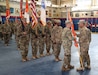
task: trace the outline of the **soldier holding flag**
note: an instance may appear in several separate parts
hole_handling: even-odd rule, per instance
[[[20,40],[19,43],[20,41],[20,48],[22,59],[23,62],[30,60],[27,58],[28,53],[29,41],[30,27],[26,22],[26,20],[27,19],[23,18],[21,20],[21,25],[18,26],[18,28],[17,33],[19,34],[17,34]]]
[[[62,33],[62,42],[64,50],[64,60],[62,68],[62,71],[67,71],[74,68],[74,66],[70,65],[71,61],[71,52],[72,40],[74,40],[73,36],[72,38],[71,28],[70,30],[72,23],[70,21],[66,21],[66,29],[65,27]]]
[[[79,24],[78,22],[79,26],[80,30],[79,29],[80,32],[81,33],[76,35],[79,37],[80,53],[80,57],[83,59],[80,59],[80,68],[77,69],[78,71],[83,70],[86,68],[89,69],[91,69],[90,64],[90,59],[88,51],[89,51],[89,47],[91,40],[91,34],[90,30],[86,27],[85,22],[85,20],[79,20]],[[81,63],[81,61],[82,61],[82,62]]]

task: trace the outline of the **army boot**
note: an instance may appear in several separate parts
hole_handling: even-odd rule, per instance
[[[62,61],[59,57],[55,57],[55,61],[58,62],[58,61]]]
[[[36,56],[32,56],[33,59],[36,59]]]
[[[69,71],[71,69],[67,68],[64,68],[66,67],[62,66],[62,71]]]
[[[86,66],[85,68],[89,70],[91,69],[91,66]]]
[[[84,71],[84,67],[81,67],[76,70],[78,71]]]
[[[25,57],[22,57],[22,62],[26,62],[27,61]]]
[[[70,65],[68,65],[68,68],[73,69],[74,69],[74,66]]]

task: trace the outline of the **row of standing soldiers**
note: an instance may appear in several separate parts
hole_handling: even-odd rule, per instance
[[[29,43],[31,40],[32,52],[32,58],[34,59],[38,59],[36,58],[42,57],[45,55],[43,54],[45,45],[46,43],[46,53],[47,51],[46,55],[50,55],[51,53],[50,54],[51,45],[53,50],[52,54],[53,52],[55,56],[55,60],[58,61],[60,61],[59,57],[61,46],[61,39],[62,27],[58,25],[60,25],[60,21],[55,20],[55,22],[54,26],[55,24],[54,28],[51,21],[48,21],[46,26],[43,26],[39,20],[38,24],[34,27],[33,28],[31,23],[27,24],[26,21],[26,19],[24,18],[20,19],[22,20],[18,20],[14,22],[13,23],[7,20],[4,24],[0,24],[0,37],[3,41],[4,39],[4,43],[7,47],[12,36],[13,33],[15,36],[16,43],[17,45],[17,49],[21,51],[22,59],[22,61],[26,61],[29,59],[27,58],[28,52]],[[40,55],[39,57],[37,56],[37,55],[39,49],[39,53]],[[57,42],[59,43],[55,44],[57,40]]]
[[[22,21],[18,21],[15,26],[15,38],[17,43],[17,47],[21,52],[22,57],[22,61],[28,61],[29,59],[27,58],[28,52],[29,43],[31,40],[31,43],[30,43],[32,47],[32,58],[35,59],[45,56],[43,52],[44,52],[45,44],[46,46],[46,55],[50,55],[52,53],[50,53],[51,47],[51,45],[53,50],[52,54],[53,52],[55,56],[55,61],[59,61],[62,59],[59,59],[59,57],[61,46],[61,39],[62,27],[58,25],[60,25],[60,21],[58,20],[53,21],[55,22],[55,26],[53,26],[51,21],[47,21],[47,25],[45,26],[43,26],[39,20],[38,24],[35,26],[33,28],[31,23],[29,24],[27,24],[25,19],[23,17]],[[39,56],[37,55],[38,53],[38,51],[40,55]],[[23,22],[23,26],[22,24]]]
[[[17,21],[12,25],[14,25],[11,30],[11,27],[9,22],[5,22],[4,26],[2,28],[2,32],[4,36],[4,40],[6,40],[5,43],[6,44],[8,45],[9,39],[10,35],[11,37],[12,32],[11,32],[13,28],[13,32],[14,32],[17,45],[18,50],[20,50],[22,58],[23,63],[24,62],[29,60],[27,56],[28,56],[28,50],[30,40],[32,42],[30,43],[32,47],[32,58],[35,59],[45,56],[43,52],[44,52],[45,45],[46,43],[46,53],[47,51],[46,55],[50,55],[51,54],[50,51],[52,45],[52,47],[53,53],[55,57],[55,61],[61,61],[61,58],[60,60],[59,56],[61,49],[61,44],[63,45],[64,51],[64,61],[62,66],[62,70],[65,71],[69,70],[74,68],[74,66],[70,65],[71,59],[71,51],[72,41],[76,39],[72,36],[71,29],[70,30],[72,23],[70,21],[66,21],[66,27],[63,29],[60,25],[60,20],[54,20],[53,26],[51,21],[47,21],[47,25],[45,26],[42,25],[40,21],[38,23],[34,28],[31,23],[29,24],[26,23],[26,19],[22,18],[22,19]],[[91,41],[91,34],[90,30],[86,28],[84,19],[79,21],[80,34],[77,34],[77,37],[79,37],[80,53],[80,55],[82,62],[80,60],[80,68],[76,70],[84,70],[85,66],[85,63],[88,69],[90,69],[90,58],[88,53],[90,41]],[[38,57],[38,54],[37,56],[38,50],[40,55]],[[82,63],[83,65],[83,66],[81,65]]]

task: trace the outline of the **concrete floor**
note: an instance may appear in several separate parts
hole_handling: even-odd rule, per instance
[[[71,60],[72,65],[76,66],[74,67],[76,68],[72,70],[67,72],[62,72],[61,69],[63,61],[59,62],[55,62],[54,60],[54,56],[52,55],[40,58],[41,59],[33,60],[23,63],[22,61],[21,63],[21,57],[20,52],[16,49],[16,45],[15,40],[11,40],[9,46],[5,47],[7,46],[4,46],[3,41],[0,41],[0,75],[98,75],[98,34],[92,34],[92,41],[90,47],[89,54],[90,52],[91,62],[91,68],[92,66],[91,70],[86,70],[83,72],[77,72],[76,69],[77,68],[79,67],[79,58],[78,51],[73,45],[72,48],[72,62]],[[61,46],[61,51],[60,58],[62,58],[63,60],[64,55],[63,57],[64,53],[63,49]],[[31,58],[32,54],[31,53],[31,47],[29,47],[29,56],[27,57]]]

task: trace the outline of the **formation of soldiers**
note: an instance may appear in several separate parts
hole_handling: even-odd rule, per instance
[[[11,23],[7,20],[3,26],[0,21],[0,39],[3,40],[5,45],[8,46],[10,40],[13,33],[15,35],[16,45],[17,43],[17,48],[20,52],[21,53],[22,61],[25,62],[29,60],[31,60],[27,58],[29,49],[28,51],[29,44],[31,44],[32,50],[32,57],[33,59],[37,59],[45,56],[46,55],[51,55],[53,52],[55,59],[53,59],[57,62],[62,60],[59,57],[61,49],[61,45],[63,45],[64,51],[64,58],[62,67],[62,71],[66,71],[70,70],[74,68],[75,67],[70,64],[71,62],[71,51],[72,41],[76,39],[76,38],[73,37],[71,31],[71,27],[72,23],[69,21],[67,21],[65,22],[66,26],[67,27],[63,28],[59,25],[61,24],[60,20],[55,20],[55,19],[52,21],[47,21],[47,25],[45,26],[43,26],[39,19],[37,26],[33,27],[32,28],[32,23],[27,24],[25,18],[23,18],[19,20],[16,20],[13,24]],[[80,58],[81,56],[80,63],[80,68],[77,69],[78,71],[83,70],[86,68],[88,69],[92,68],[90,66],[89,47],[91,40],[91,33],[89,29],[87,28],[84,20],[80,20],[78,24],[79,24],[79,30],[80,34],[77,34],[77,37],[79,37],[79,41],[78,41],[80,48]],[[50,52],[51,46],[53,51],[51,54]],[[46,50],[46,54],[44,56],[44,50]],[[39,51],[39,55],[38,57],[38,53]],[[45,46],[46,44],[46,48]],[[45,48],[47,49],[44,49]]]

